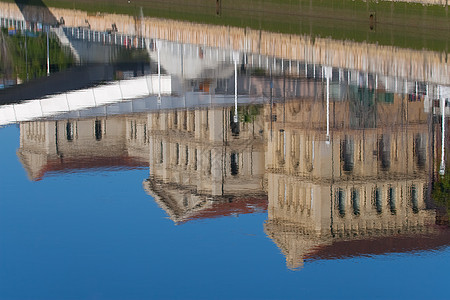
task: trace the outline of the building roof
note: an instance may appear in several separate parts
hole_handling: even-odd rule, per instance
[[[296,229],[288,225],[284,225],[277,222],[267,221],[265,225],[265,232],[275,243],[286,257],[287,266],[292,269],[301,269],[306,261],[340,259],[356,257],[368,257],[393,253],[415,253],[421,251],[435,250],[450,245],[450,229],[445,226],[438,226],[433,224],[416,226],[405,230],[400,233],[391,234],[382,232],[363,235],[340,237],[333,236],[332,233],[316,235],[294,230]]]
[[[181,224],[190,221],[195,220],[217,218],[227,216],[263,212],[267,212],[268,203],[268,199],[266,195],[229,195],[217,197],[211,197],[206,195],[198,194],[194,191],[177,185],[170,184],[166,184],[152,178],[144,181],[143,185],[148,194],[152,196],[157,204],[168,214],[169,218],[177,224]],[[175,199],[174,195],[181,195],[186,193],[197,198],[196,206],[188,208],[184,207]]]
[[[27,157],[29,153],[21,150],[18,155],[30,179],[34,181],[42,180],[47,175],[66,173],[73,173],[83,171],[96,171],[127,170],[139,168],[144,168],[148,166],[146,162],[134,157],[130,157],[126,155],[109,157],[107,156],[81,156],[65,158],[66,157],[44,157],[40,164],[32,164],[32,159]]]
[[[391,236],[373,237],[369,237],[365,239],[334,241],[330,244],[327,244],[317,247],[312,251],[304,256],[304,259],[310,260],[337,259],[354,257],[380,255],[391,253],[406,253],[404,252],[414,253],[420,251],[433,250],[450,245],[450,230],[445,227],[437,227],[436,225],[432,233],[416,233],[400,234]]]

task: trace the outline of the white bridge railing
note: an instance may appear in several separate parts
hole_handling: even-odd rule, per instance
[[[57,115],[68,112],[81,110],[104,105],[114,103],[145,97],[152,95],[166,95],[172,93],[172,80],[171,76],[165,75],[149,75],[128,80],[116,81],[108,84],[86,89],[49,96],[45,98],[25,101],[21,103],[2,106],[0,108],[0,126],[18,122],[28,121]]]

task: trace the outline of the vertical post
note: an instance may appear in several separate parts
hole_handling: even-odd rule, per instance
[[[238,84],[237,73],[237,69],[238,53],[234,53],[234,61],[235,81],[235,104],[234,119],[234,123],[237,123],[238,121],[238,108],[237,104],[238,98]]]
[[[445,102],[446,102],[445,98],[441,95],[440,94],[441,99],[440,108],[441,106],[442,124],[442,130],[441,135],[442,133],[441,142],[441,161],[439,173],[441,176],[445,175],[445,128]]]
[[[47,44],[47,76],[51,75],[50,74],[50,68],[49,53],[49,34],[47,29],[47,34],[46,38]]]
[[[161,104],[161,73],[160,56],[160,44],[159,40],[156,44],[157,48],[158,66],[158,82],[159,86],[158,91],[158,104]]]
[[[28,60],[27,45],[27,32],[26,30],[24,31],[25,35],[25,51],[26,65],[26,69],[27,81],[29,80],[28,65]]]
[[[325,71],[326,81],[326,104],[327,108],[326,117],[327,128],[326,135],[326,143],[327,145],[330,144],[330,81],[331,71],[331,67],[326,67]]]

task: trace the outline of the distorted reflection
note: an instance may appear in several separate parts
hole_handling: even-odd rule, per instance
[[[450,243],[450,235],[445,231],[433,226],[440,215],[432,207],[431,191],[435,174],[429,171],[439,159],[428,143],[437,139],[440,125],[434,121],[432,114],[425,113],[423,103],[409,101],[407,96],[395,93],[389,103],[374,101],[372,110],[374,126],[358,126],[352,122],[358,112],[351,110],[352,103],[360,99],[332,99],[331,136],[327,141],[324,115],[326,111],[323,101],[307,95],[294,100],[244,106],[240,107],[239,134],[233,133],[233,106],[214,106],[192,109],[181,108],[126,115],[26,122],[21,123],[21,144],[18,154],[31,179],[38,180],[55,173],[124,168],[149,167],[149,178],[143,182],[144,188],[175,223],[179,224],[192,220],[267,211],[269,217],[264,225],[266,233],[284,253],[289,268],[301,268],[305,259],[335,258],[435,248]],[[315,81],[318,90],[323,89],[322,83]],[[395,116],[395,112],[401,112],[402,117]]]
[[[177,223],[193,219],[266,210],[267,198],[262,188],[264,176],[264,152],[263,121],[261,117],[251,122],[242,124],[239,136],[233,135],[232,130],[231,107],[218,107],[190,110],[164,111],[153,113],[147,115],[150,160],[149,165],[150,177],[144,184],[145,188],[168,214],[173,221]]]
[[[139,32],[120,33],[109,15],[104,15],[112,28],[94,22],[82,25],[66,17],[67,27],[59,28],[55,35],[65,41],[76,61],[108,64],[103,67],[79,67],[76,78],[99,71],[80,86],[54,87],[55,77],[42,79],[44,92],[29,88],[34,83],[24,83],[24,89],[12,88],[0,95],[0,125],[20,123],[20,147],[17,154],[30,179],[39,180],[51,175],[84,171],[103,171],[148,167],[149,175],[142,186],[176,225],[195,220],[267,211],[264,230],[286,257],[287,267],[294,269],[301,268],[305,260],[324,259],[432,249],[450,244],[450,232],[435,224],[448,224],[449,175],[445,171],[448,143],[445,131],[447,127],[449,83],[446,62],[439,53],[385,47],[324,39],[312,39],[258,31],[230,29],[226,32],[192,25],[189,29],[161,20],[155,25],[141,21]],[[155,38],[143,37],[145,33],[152,33],[158,30]],[[0,24],[11,24],[11,19],[1,18]],[[27,89],[26,101],[17,101]]]

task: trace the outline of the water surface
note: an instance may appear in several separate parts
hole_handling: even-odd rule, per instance
[[[22,83],[5,89],[0,93],[0,154],[0,299],[231,299],[251,299],[446,298],[445,286],[448,276],[450,233],[448,229],[448,119],[449,80],[446,52],[412,49],[327,39],[314,42],[299,36],[295,39],[268,32],[260,32],[258,53],[251,33],[242,34],[248,43],[236,50],[236,44],[222,45],[219,35],[215,47],[206,31],[204,44],[187,43],[184,39],[196,39],[197,25],[191,24],[192,36],[187,37],[173,29],[172,36],[184,37],[172,40],[96,29],[92,18],[84,28],[60,24],[48,36],[70,60],[67,71],[53,69],[47,78],[45,60],[41,59],[43,76],[31,76],[14,62],[9,69],[25,76]],[[11,36],[4,30],[4,40],[41,39],[54,24],[41,19],[42,34],[37,22],[22,22],[28,30]],[[240,34],[236,28],[234,39],[239,42]],[[266,40],[280,41],[267,46]],[[157,26],[166,27],[165,19]],[[341,60],[332,55],[339,52]]]

